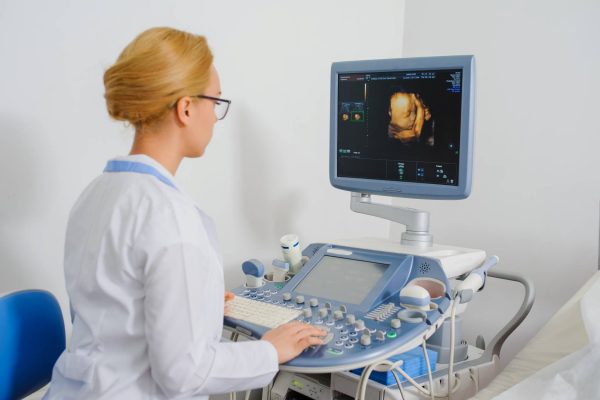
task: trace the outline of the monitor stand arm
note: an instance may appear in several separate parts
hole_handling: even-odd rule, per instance
[[[401,245],[406,245],[424,247],[430,247],[433,243],[433,237],[429,232],[429,212],[411,208],[401,207],[380,203],[372,202],[370,194],[366,194],[351,192],[351,210],[360,213],[378,217],[402,224],[406,226],[406,231],[402,233],[401,240]]]

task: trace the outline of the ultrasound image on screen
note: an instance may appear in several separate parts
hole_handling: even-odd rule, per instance
[[[294,290],[305,295],[328,299],[345,303],[358,305],[362,303],[383,275],[389,265],[385,264],[341,258],[340,257],[324,256],[319,262],[301,282]]]
[[[344,177],[450,185],[458,185],[458,166],[460,147],[460,129],[462,86],[462,69],[447,69],[443,70],[339,74],[338,79],[338,91],[337,176]],[[362,104],[358,119],[354,119],[354,109],[353,104]]]

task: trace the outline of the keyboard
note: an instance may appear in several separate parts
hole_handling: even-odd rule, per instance
[[[297,318],[301,315],[301,311],[296,309],[291,309],[283,307],[248,299],[240,296],[236,296],[227,303],[228,309],[226,316],[248,322],[257,325],[269,328],[273,328],[291,321]]]

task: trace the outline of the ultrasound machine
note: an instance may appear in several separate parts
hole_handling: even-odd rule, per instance
[[[323,345],[311,347],[281,367],[273,384],[263,391],[263,400],[305,399],[326,400],[353,398],[468,398],[497,373],[499,351],[505,339],[527,315],[533,300],[533,287],[525,278],[487,270],[498,262],[497,256],[487,257],[485,251],[437,244],[429,231],[429,212],[376,202],[371,195],[443,200],[464,199],[470,195],[473,150],[474,56],[448,56],[332,63],[331,74],[330,180],[334,187],[351,192],[350,206],[353,211],[387,219],[407,226],[400,241],[364,238],[311,244],[302,249],[298,237],[292,234],[281,238],[282,259],[275,259],[269,271],[259,260],[247,260],[242,266],[246,284],[233,290],[235,294],[225,318],[225,327],[233,332],[232,338],[258,339],[270,329],[294,319],[327,330]],[[483,288],[487,275],[523,283],[527,294],[517,314],[486,347],[482,337],[474,347],[461,339],[460,314],[476,292]]]

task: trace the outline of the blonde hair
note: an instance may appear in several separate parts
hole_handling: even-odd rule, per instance
[[[135,126],[138,130],[160,119],[179,98],[187,95],[192,96],[202,94],[208,85],[213,56],[209,48],[205,37],[166,27],[159,27],[146,30],[140,34],[122,51],[115,64],[106,70],[104,74],[105,96],[108,112],[113,119],[128,122]]]

